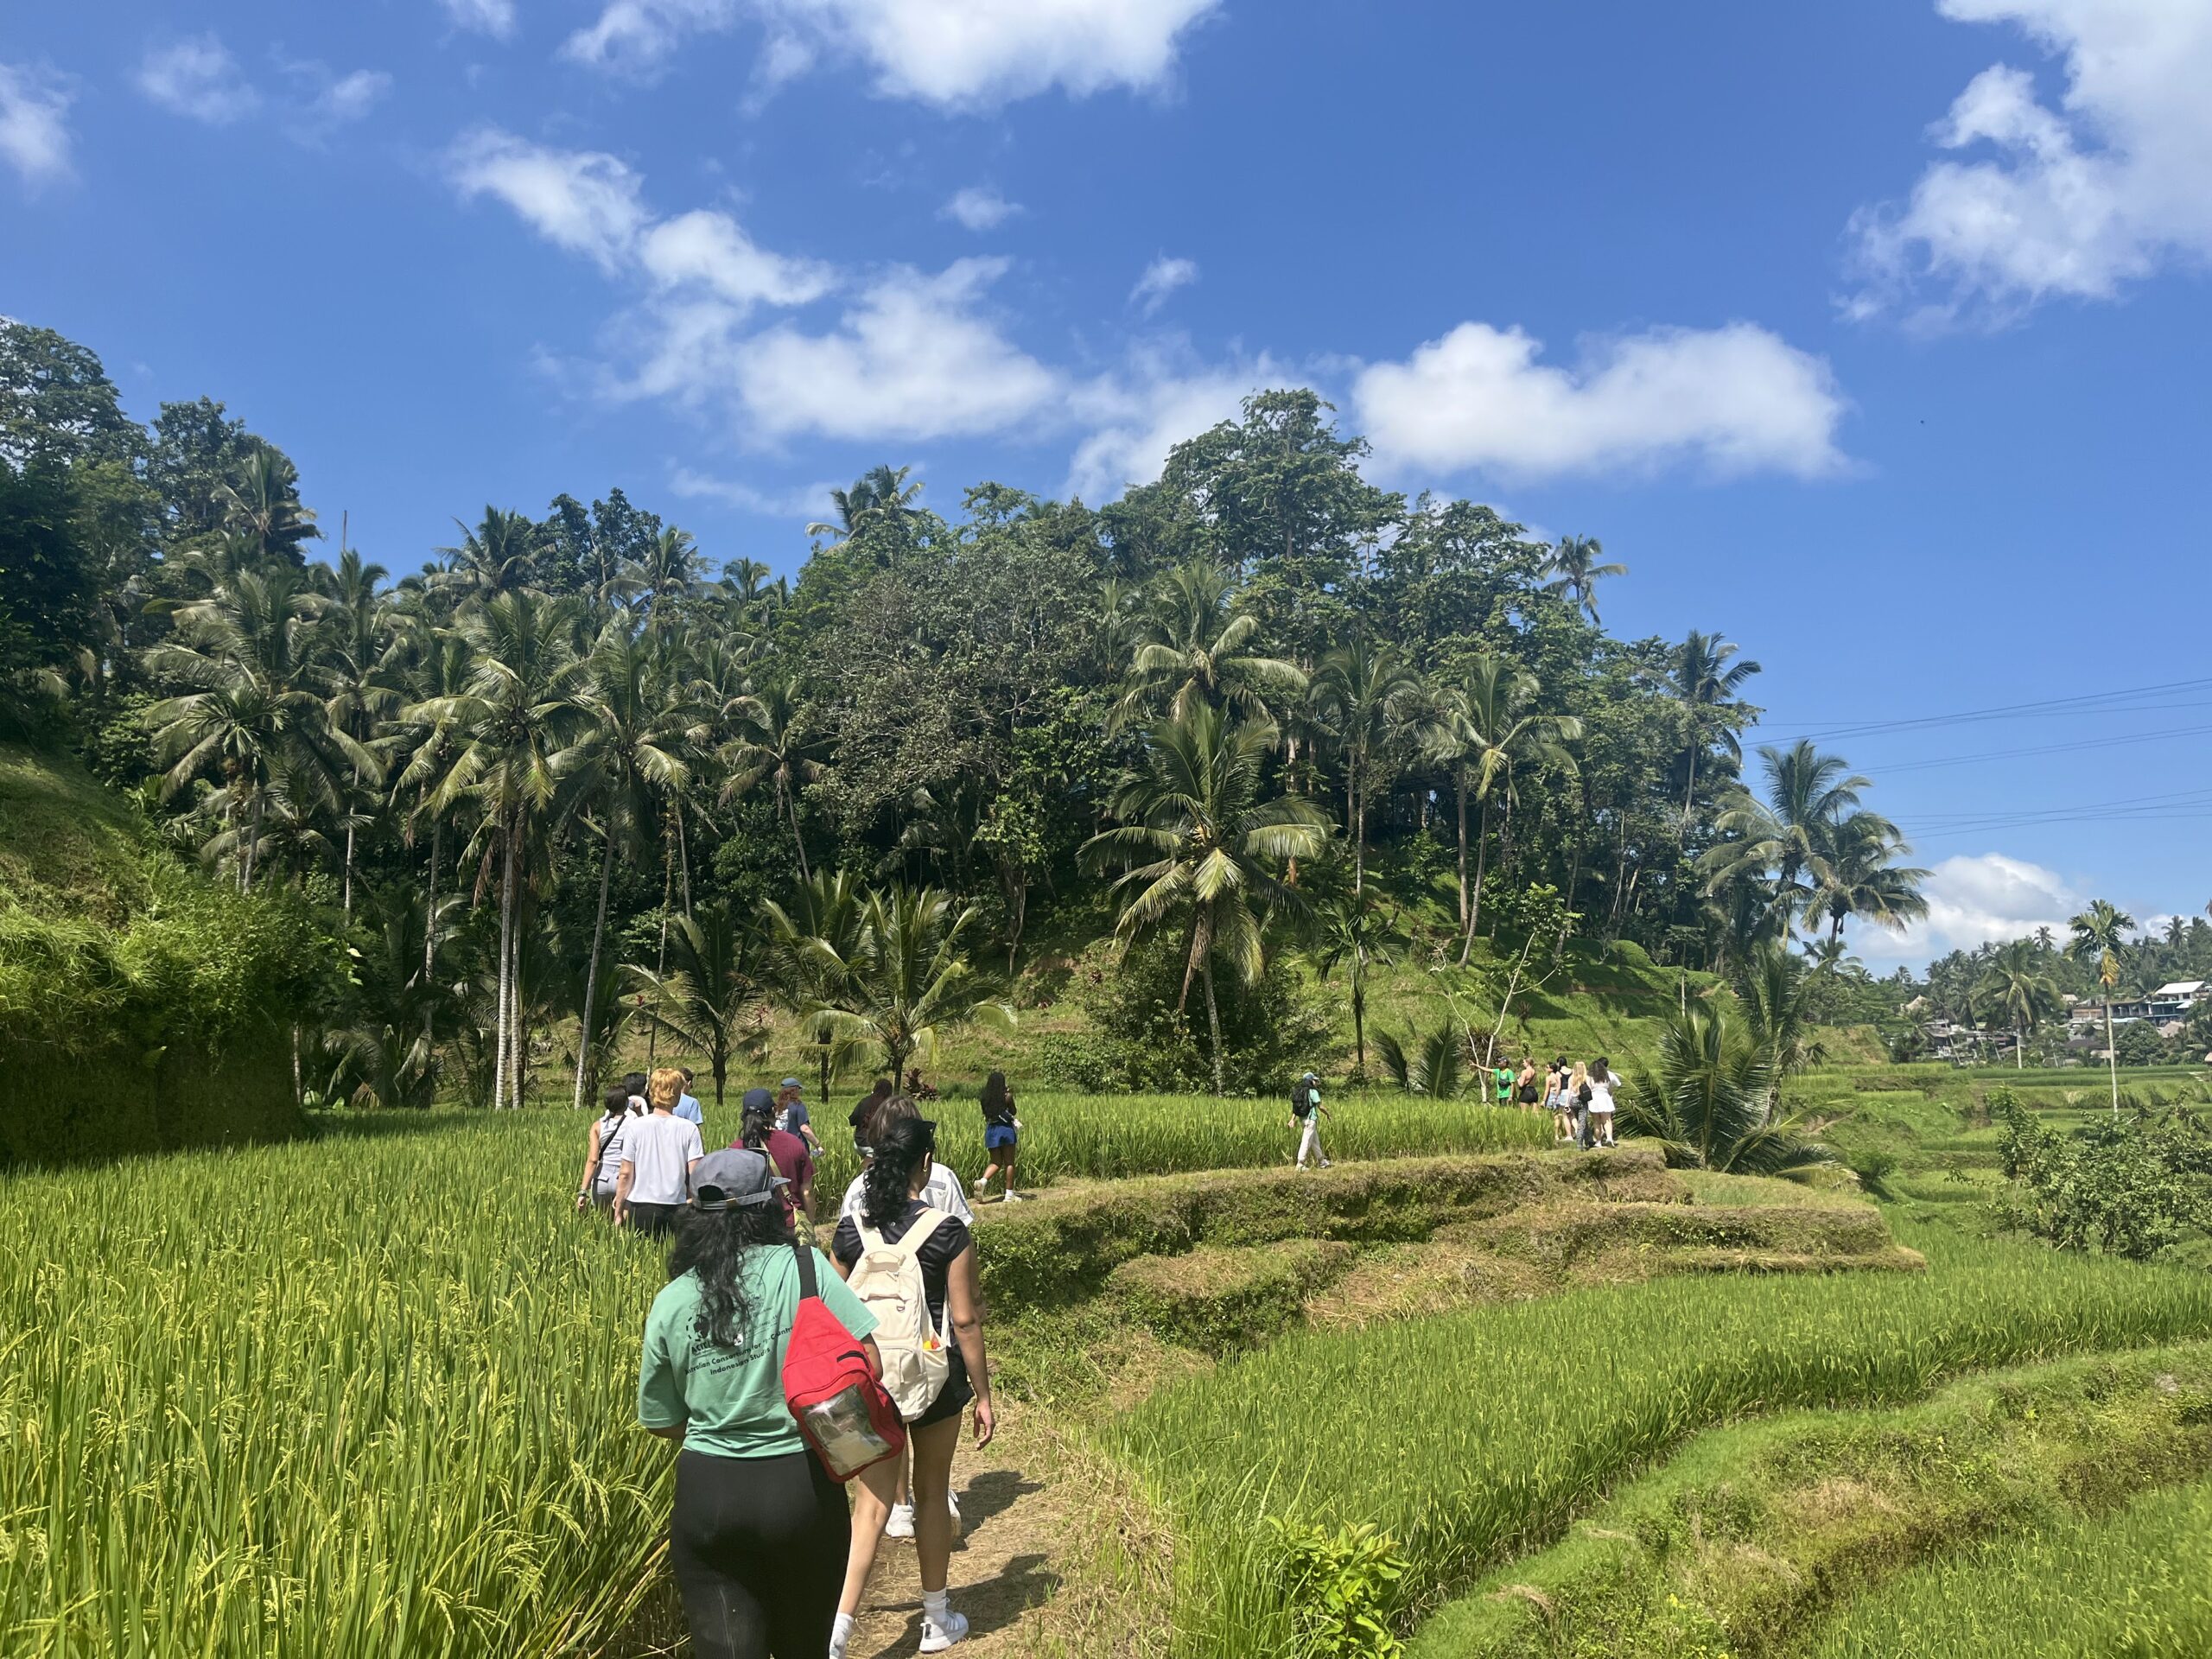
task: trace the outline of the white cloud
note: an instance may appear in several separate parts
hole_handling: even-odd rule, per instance
[[[1020,205],[1007,200],[996,191],[987,187],[968,187],[958,191],[940,211],[940,217],[950,219],[971,232],[982,232],[993,229],[1008,219],[1025,211]]]
[[[1988,150],[1983,158],[1937,161],[1923,172],[1908,201],[1861,211],[1852,227],[1866,285],[1847,301],[1847,311],[1862,317],[1910,304],[1919,321],[1940,321],[1976,310],[1999,321],[2053,296],[2104,300],[2171,262],[2201,265],[2212,252],[2212,6],[2204,0],[1938,0],[1942,14],[1958,22],[2017,24],[2064,64],[2066,86],[2055,108],[2040,100],[2030,73],[2002,64],[1982,72],[1960,95],[1931,136],[1946,150]]]
[[[393,83],[391,75],[382,71],[356,70],[332,81],[315,99],[312,111],[318,118],[334,124],[352,123],[365,117],[372,108],[391,92]]]
[[[216,35],[211,32],[148,52],[137,73],[137,85],[149,99],[170,111],[213,125],[228,124],[252,113],[259,106],[259,94],[244,77],[238,64]]]
[[[1537,362],[1541,343],[1523,333],[1470,321],[1417,348],[1406,362],[1369,365],[1356,378],[1353,394],[1359,423],[1387,464],[1449,474],[1471,469],[1519,480],[1611,469],[1644,471],[1688,461],[1720,475],[1771,470],[1804,477],[1834,473],[1844,464],[1834,435],[1846,407],[1827,365],[1752,324],[1735,323],[1710,330],[1666,328],[1592,341],[1574,371]]]
[[[836,283],[835,271],[820,263],[789,257],[761,249],[730,216],[716,210],[696,210],[654,225],[639,243],[637,253],[644,268],[664,289],[694,284],[741,308],[760,302],[788,307],[807,303],[828,293]]]
[[[71,176],[71,138],[65,118],[73,99],[73,86],[57,74],[35,66],[0,64],[0,156],[30,188]]]
[[[600,152],[560,150],[539,145],[495,128],[481,128],[464,136],[448,150],[448,175],[466,200],[488,194],[504,201],[543,236],[564,249],[587,255],[611,271],[631,251],[651,217],[640,200],[641,181],[619,158]]]
[[[833,331],[816,335],[783,325],[738,344],[731,357],[735,398],[750,431],[772,439],[809,433],[833,438],[920,440],[1005,430],[1052,411],[1062,389],[1059,376],[1013,344],[977,308],[984,291],[1007,267],[1002,259],[964,259],[933,276],[904,267],[894,268],[864,291]]]
[[[718,479],[679,465],[671,469],[670,488],[680,497],[713,500],[766,517],[810,521],[826,518],[831,508],[831,483],[821,482],[780,489],[762,488],[741,480]]]
[[[1238,416],[1243,398],[1260,389],[1301,383],[1301,378],[1264,356],[1248,363],[1210,366],[1189,359],[1189,353],[1150,345],[1134,353],[1127,373],[1103,377],[1077,389],[1071,397],[1071,413],[1086,431],[1071,460],[1065,491],[1095,504],[1115,498],[1126,487],[1157,480],[1172,446]]]
[[[1149,264],[1130,292],[1129,302],[1147,317],[1153,316],[1176,290],[1196,282],[1200,273],[1195,260],[1160,255]]]
[[[512,36],[518,17],[514,0],[441,0],[441,4],[455,26],[504,41]]]
[[[569,36],[563,54],[581,62],[632,73],[649,73],[662,67],[687,35],[728,29],[748,15],[768,29],[767,78],[783,79],[823,55],[857,60],[874,70],[876,92],[948,107],[990,106],[1060,87],[1077,97],[1118,86],[1141,90],[1160,86],[1172,73],[1184,34],[1219,5],[1219,0],[608,0],[596,22]]]
[[[2031,936],[2040,927],[2049,926],[2062,939],[2067,936],[2067,918],[2082,908],[2082,899],[2053,870],[2004,855],[1991,853],[1945,858],[1934,867],[1921,889],[1930,907],[1929,916],[1897,934],[1871,927],[1859,927],[1848,935],[1855,952],[1872,960],[1924,961],[1960,950]]]

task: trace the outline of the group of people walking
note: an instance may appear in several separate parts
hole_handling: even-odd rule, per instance
[[[728,1147],[707,1153],[687,1071],[671,1067],[623,1079],[589,1130],[576,1208],[603,1207],[620,1227],[673,1238],[668,1278],[646,1318],[639,1389],[639,1421],[653,1433],[679,1442],[669,1553],[696,1651],[708,1659],[842,1659],[882,1538],[912,1538],[924,1593],[920,1651],[942,1652],[965,1638],[968,1621],[948,1605],[949,1557],[960,1513],[950,1482],[962,1421],[972,1415],[976,1447],[995,1433],[970,1209],[958,1176],[938,1161],[938,1124],[885,1077],[849,1115],[864,1166],[839,1203],[827,1253],[817,1248],[816,1136],[798,1079],[745,1092],[740,1134]],[[980,1201],[995,1178],[1011,1203],[1020,1122],[1002,1074],[993,1072],[982,1094],[988,1166],[975,1189]],[[827,1351],[852,1372],[838,1394],[803,1402],[793,1376]],[[809,1318],[834,1340],[808,1349]]]
[[[1604,1056],[1586,1064],[1560,1056],[1541,1065],[1534,1057],[1524,1058],[1517,1069],[1502,1057],[1490,1073],[1496,1105],[1552,1112],[1556,1141],[1586,1149],[1617,1145],[1614,1130],[1616,1077]]]

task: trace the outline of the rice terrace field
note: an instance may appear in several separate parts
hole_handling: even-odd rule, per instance
[[[2203,1500],[2186,1482],[2212,1471],[2212,1277],[1974,1235],[1942,1204],[1874,1206],[1851,1189],[1670,1171],[1649,1152],[1554,1153],[1535,1114],[1377,1096],[1348,1099],[1333,1171],[1283,1168],[1281,1120],[1263,1103],[1039,1096],[1024,1110],[1058,1127],[1032,1204],[982,1214],[994,1343],[1028,1486],[1076,1488],[1115,1515],[1113,1529],[1049,1510],[1022,1542],[1051,1549],[1053,1568],[982,1635],[977,1651],[1206,1655],[1493,1654],[1888,1653],[1898,1605],[1924,1608],[1942,1655],[1992,1652],[1990,1631],[2037,1631],[2048,1651],[2185,1653],[2207,1625],[2202,1580],[2176,1562],[2127,1567],[2127,1610],[2107,1616],[2048,1590],[2015,1596],[2022,1550],[2077,1587],[2139,1533]],[[544,1112],[336,1121],[302,1143],[130,1161],[104,1171],[95,1206],[79,1172],[18,1175],[1,1185],[0,1650],[14,1656],[646,1654],[670,1645],[660,1559],[671,1459],[632,1420],[639,1312],[661,1278],[654,1253],[565,1212],[576,1121]],[[887,1597],[855,1651],[906,1652],[906,1618]],[[1764,1573],[1715,1558],[1738,1533],[1785,1558]],[[976,1560],[1024,1513],[1020,1499],[970,1535]],[[1868,1135],[1963,1115],[1909,1090],[1920,1109]],[[995,1448],[963,1477],[988,1489]]]

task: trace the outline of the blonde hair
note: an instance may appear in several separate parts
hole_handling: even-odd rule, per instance
[[[1567,1086],[1570,1091],[1579,1090],[1588,1079],[1588,1070],[1584,1063],[1578,1062],[1573,1065]]]
[[[648,1084],[648,1101],[654,1109],[673,1109],[682,1095],[685,1080],[683,1071],[676,1068],[659,1068],[652,1072]]]

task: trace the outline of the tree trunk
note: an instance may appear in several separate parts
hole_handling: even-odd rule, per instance
[[[688,840],[679,796],[675,805],[675,819],[677,832],[677,847],[681,872],[683,900],[687,919],[692,918],[694,914],[691,883],[688,859]]]
[[[603,855],[594,929],[584,988],[573,1106],[580,1110],[584,1103],[588,1061],[593,1051],[593,1028],[597,975],[608,906],[614,847],[614,826],[611,810],[606,824],[606,845]]]
[[[1678,854],[1686,845],[1687,833],[1694,806],[1694,796],[1700,743],[1696,741],[1698,734],[1694,730],[1688,760],[1688,783],[1686,790],[1682,821],[1678,839]]]
[[[2102,1005],[2107,1039],[2108,1069],[2111,1083],[2111,1108],[2113,1117],[2117,1116],[2118,1103],[2116,1046],[2113,1039],[2109,996],[2108,991]]]
[[[1351,1004],[1354,1019],[1357,1065],[1363,1079],[1365,1074],[1363,1034],[1364,995],[1364,963],[1363,952],[1355,947]]]
[[[1463,929],[1467,923],[1469,906],[1467,810],[1467,781],[1464,765],[1454,768],[1457,801],[1458,884],[1458,919]]]
[[[1346,824],[1353,837],[1355,847],[1355,894],[1360,893],[1363,876],[1363,824],[1359,816],[1355,767],[1348,760],[1345,781],[1347,805]]]
[[[795,789],[783,791],[789,813],[802,882],[810,882],[810,874],[804,849]]]
[[[429,874],[423,965],[423,982],[425,1001],[423,1040],[427,1047],[433,1040],[435,1004],[430,992],[435,973],[435,930],[437,910],[437,883],[442,835],[442,819],[434,821],[433,840]]]
[[[350,820],[346,827],[341,902],[342,912],[349,921],[351,917],[351,893],[355,856],[356,827]]]
[[[248,842],[241,880],[241,893],[250,892],[257,861],[258,842],[263,816],[264,800],[262,791],[257,786],[249,824]]]
[[[508,1090],[511,1034],[510,1000],[512,994],[514,874],[514,852],[511,827],[503,823],[500,920],[495,1003],[495,1062],[493,1106],[495,1109],[505,1107]]]
[[[1220,1025],[1210,951],[1203,968],[1211,1053],[1214,1094],[1217,1099],[1225,1093]]]
[[[1485,872],[1487,838],[1488,799],[1485,795],[1481,805],[1477,839],[1477,868],[1458,966],[1465,967],[1469,961],[1473,937],[1479,925],[1479,915]]]
[[[674,851],[672,842],[664,851],[664,884],[656,969],[656,996],[657,1011],[660,982],[664,979],[667,938],[674,878]],[[652,1068],[656,1054],[659,1023],[658,1018],[648,1022],[647,1071]]]

